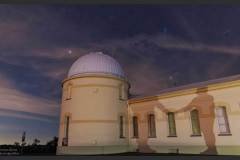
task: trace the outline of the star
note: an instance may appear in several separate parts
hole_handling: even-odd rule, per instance
[[[68,50],[68,54],[72,54],[72,50]]]

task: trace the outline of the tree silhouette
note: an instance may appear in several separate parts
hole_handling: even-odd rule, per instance
[[[48,152],[52,153],[56,153],[57,145],[58,141],[58,137],[52,137],[54,138],[46,143],[46,147],[48,151]]]
[[[56,147],[58,142],[58,137],[57,138],[56,136],[52,138],[54,139],[49,141],[45,144],[48,146],[51,146]]]
[[[14,144],[16,147],[20,146],[20,143],[18,142],[14,142]]]
[[[32,145],[35,146],[33,145],[38,145],[40,142],[41,141],[37,139],[37,138],[35,138]]]

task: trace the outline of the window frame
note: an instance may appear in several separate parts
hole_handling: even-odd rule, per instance
[[[227,109],[226,106],[218,106],[218,108],[217,106],[215,110],[216,114],[218,129],[218,135],[221,136],[232,135],[231,132],[230,128],[229,121],[227,113]],[[224,119],[224,128],[225,126],[227,131],[225,132],[221,132],[220,126],[221,126],[219,118],[220,118],[218,114],[218,111],[216,111],[220,109],[224,110],[223,111],[222,113],[224,114],[223,117],[220,117]]]
[[[139,124],[138,120],[138,116],[132,116],[132,125],[133,133],[132,131],[133,135],[132,133],[132,138],[139,138],[139,131],[138,122]]]
[[[167,113],[168,123],[168,137],[177,137],[176,125],[175,116],[174,112],[169,112]],[[170,121],[170,116],[168,115],[172,114],[173,118],[172,121],[173,119],[174,133],[173,135],[171,132],[171,128],[170,124],[171,126]]]
[[[66,92],[65,100],[69,100],[72,99],[72,89],[73,85],[72,84],[68,84],[66,88],[67,91]]]
[[[120,84],[119,87],[119,100],[123,100],[123,101],[128,99],[128,93],[127,93],[125,84]]]
[[[62,146],[68,146],[69,137],[69,133],[70,119],[70,115],[65,115],[64,118],[64,134],[63,138],[62,142],[63,140]]]
[[[148,123],[148,138],[156,138],[157,137],[156,134],[156,125],[155,118],[155,114],[151,113],[150,114],[149,113],[147,117]]]
[[[192,109],[190,112],[190,116],[191,126],[192,132],[191,137],[195,137],[202,136],[200,124],[199,111],[195,108],[196,109]],[[197,113],[197,122],[196,122],[198,126],[199,130],[199,133],[195,134],[197,133],[194,133],[194,129],[193,122],[192,114],[195,110]]]
[[[124,133],[124,116],[122,115],[120,115],[119,120],[119,137],[121,138],[125,138]]]

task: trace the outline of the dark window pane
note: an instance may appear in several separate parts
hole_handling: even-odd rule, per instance
[[[123,116],[120,116],[120,138],[123,138],[124,136],[124,134],[123,131],[124,133],[123,128],[123,122],[124,124],[123,120]]]
[[[149,137],[153,137],[152,138],[156,137],[156,133],[155,122],[155,118],[154,114],[150,114],[148,117],[148,128],[149,132],[147,133],[149,133]]]
[[[193,135],[201,135],[200,125],[199,118],[198,110],[195,109],[191,111],[190,114],[191,114],[192,128]]]
[[[175,121],[175,117],[173,112],[169,112],[168,114],[168,118],[169,130],[169,136],[176,136],[176,128]]]
[[[138,137],[138,120],[137,116],[133,116],[133,137]]]

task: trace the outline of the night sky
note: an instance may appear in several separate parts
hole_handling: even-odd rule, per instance
[[[178,86],[233,75],[240,73],[240,23],[239,19],[240,13],[240,7],[229,6],[203,5],[199,6],[169,5],[128,5],[121,5],[117,6],[109,5],[36,5],[0,5],[0,144],[12,144],[21,140],[22,131],[26,131],[26,137],[27,143],[32,143],[33,139],[37,138],[44,144],[58,134],[58,125],[61,96],[61,81],[65,78],[72,63],[79,57],[92,51],[101,51],[115,58],[122,66],[131,84],[131,95],[151,94],[166,88],[173,87],[174,82]]]

